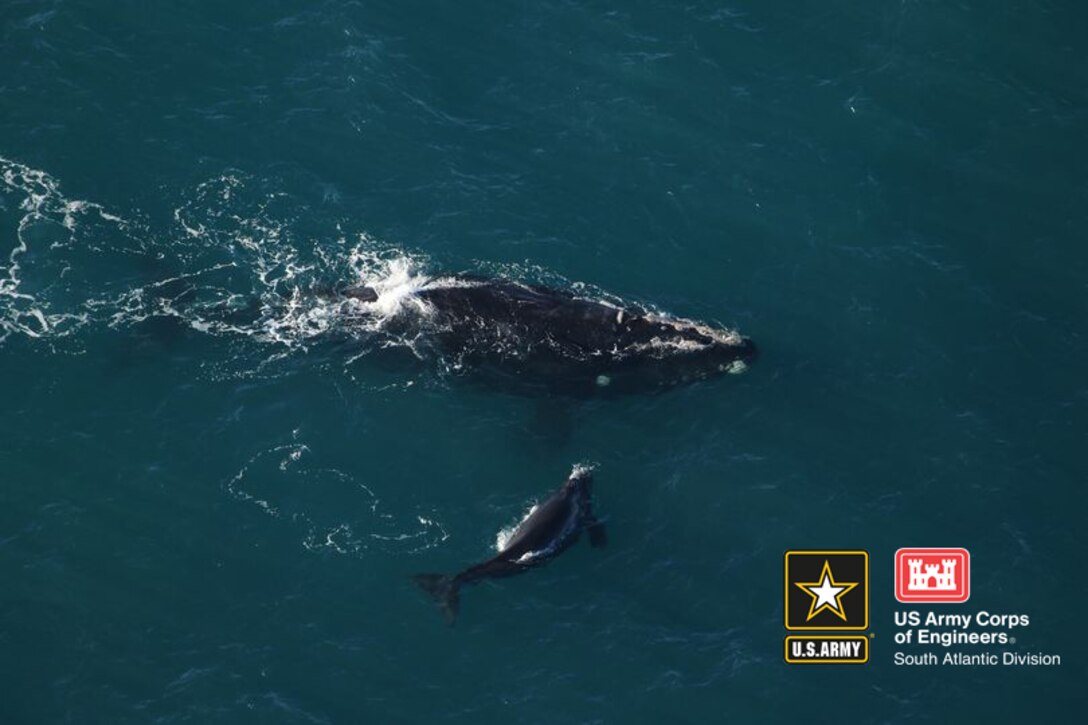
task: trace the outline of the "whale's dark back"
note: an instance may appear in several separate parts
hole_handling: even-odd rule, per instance
[[[510,561],[518,561],[527,554],[550,550],[550,556],[556,555],[566,546],[573,542],[584,519],[590,510],[590,487],[591,476],[588,472],[575,474],[557,491],[538,505],[518,527],[506,543],[498,558]]]
[[[750,362],[757,355],[753,341],[727,331],[680,319],[656,315],[634,307],[621,307],[576,296],[568,292],[496,278],[458,277],[437,280],[416,293],[433,308],[433,339],[444,353],[455,356],[462,369],[501,376],[528,385],[576,395],[603,393],[643,392],[738,370],[737,364]]]
[[[393,337],[423,338],[425,344],[412,350],[429,349],[442,359],[447,370],[519,393],[536,392],[581,397],[652,391],[745,369],[758,353],[753,342],[731,330],[577,296],[567,291],[520,283],[509,279],[458,275],[434,278],[413,293],[426,310],[411,305],[387,322],[385,332]],[[341,295],[364,302],[375,302],[379,296],[373,289],[364,287],[345,291]]]

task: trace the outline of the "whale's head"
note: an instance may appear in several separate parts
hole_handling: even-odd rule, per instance
[[[720,376],[745,372],[759,354],[755,343],[735,330],[682,318],[652,314],[646,314],[625,320],[618,364],[614,370],[598,375],[596,383],[599,388],[613,387],[617,393],[622,389],[664,388]]]
[[[564,485],[564,489],[567,493],[588,496],[591,492],[593,479],[591,466],[583,465],[576,465]]]
[[[590,501],[593,494],[593,467],[579,464],[571,470],[566,482],[562,486],[562,492],[568,501],[584,502]]]

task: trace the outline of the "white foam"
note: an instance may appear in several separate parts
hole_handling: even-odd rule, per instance
[[[361,282],[375,291],[377,300],[367,303],[359,303],[382,318],[389,318],[398,314],[406,305],[410,305],[420,312],[425,313],[429,312],[425,303],[415,294],[431,279],[427,276],[414,271],[412,258],[404,256],[388,260],[384,276],[361,280]]]
[[[385,509],[376,493],[353,472],[342,471],[324,464],[302,439],[297,427],[291,434],[292,442],[267,448],[254,454],[238,472],[225,483],[226,492],[240,504],[250,506],[276,520],[277,526],[302,532],[301,545],[309,551],[360,556],[374,549],[399,553],[414,553],[437,546],[449,536],[442,523],[430,512],[391,512]],[[334,498],[346,505],[329,505]]]
[[[526,521],[538,508],[538,504],[534,502],[521,518],[516,522],[509,525],[499,530],[496,535],[496,541],[495,548],[497,552],[501,552],[505,550],[520,525]]]
[[[37,264],[47,263],[52,267],[40,271],[45,286],[67,276],[72,267],[49,253],[71,246],[83,221],[98,219],[125,233],[129,224],[117,215],[107,213],[101,205],[88,201],[66,199],[61,191],[59,182],[46,172],[0,156],[0,194],[16,196],[17,207],[22,213],[14,232],[15,244],[7,255],[7,264],[0,264],[0,343],[14,333],[33,338],[51,338],[64,337],[87,322],[89,317],[85,311],[77,309],[54,309],[53,301],[25,290],[23,263],[33,254],[38,258]],[[0,229],[0,240],[6,236]]]
[[[573,465],[569,478],[576,478],[592,474],[594,470],[598,467],[598,463],[588,462],[581,462]]]

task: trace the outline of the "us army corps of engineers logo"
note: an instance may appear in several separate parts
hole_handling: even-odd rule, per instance
[[[865,663],[869,659],[868,636],[864,634],[839,634],[843,632],[861,632],[869,627],[868,552],[859,550],[798,550],[785,553],[785,626],[787,630],[826,633],[820,634],[788,635],[785,639],[785,661],[791,663]]]

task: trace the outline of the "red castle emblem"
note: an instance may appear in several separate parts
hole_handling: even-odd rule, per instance
[[[897,600],[904,603],[959,603],[967,601],[970,595],[970,556],[968,550],[961,548],[902,548],[897,551],[895,557],[895,595]]]

